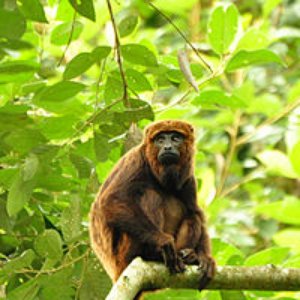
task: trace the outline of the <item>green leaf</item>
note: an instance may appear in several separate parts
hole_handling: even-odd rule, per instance
[[[131,108],[127,108],[124,112],[119,113],[119,112],[115,113],[115,117],[116,121],[119,120],[123,122],[129,122],[129,123],[133,122],[137,122],[143,119],[154,120],[154,115],[153,111],[151,107],[147,102],[137,99],[129,99],[129,102],[131,106]]]
[[[285,65],[284,64],[279,56],[273,52],[267,49],[262,49],[260,50],[250,51],[242,50],[236,53],[229,61],[226,67],[226,71],[229,72],[252,65],[270,63],[277,63],[283,65]]]
[[[289,156],[293,169],[296,171],[299,176],[300,176],[300,141],[298,141],[293,147]]]
[[[28,181],[32,179],[35,175],[38,169],[39,165],[39,161],[37,156],[33,154],[30,154],[25,160],[24,166],[22,172],[23,179],[24,181]]]
[[[255,253],[247,258],[244,263],[245,266],[260,266],[270,264],[281,264],[286,257],[288,256],[289,252],[289,248],[285,247],[273,247],[271,248],[265,249],[261,251]]]
[[[210,17],[208,24],[208,38],[211,46],[214,51],[219,54],[223,54],[227,52],[230,46],[234,40],[238,29],[238,22],[239,14],[237,8],[232,4],[225,6],[217,6],[213,11]]]
[[[76,40],[80,35],[83,29],[83,24],[78,21],[75,21],[74,24],[71,22],[66,22],[59,25],[53,29],[51,36],[51,43],[59,46],[67,44],[69,41],[72,32],[72,36],[71,41]]]
[[[71,153],[70,156],[69,156],[72,163],[77,170],[79,178],[90,178],[92,167],[91,163],[88,159],[83,156]]]
[[[136,27],[138,23],[138,17],[134,15],[129,15],[127,16],[121,20],[121,21],[118,25],[118,26],[120,37],[125,37],[129,35],[133,32]]]
[[[35,249],[38,254],[43,257],[55,260],[60,260],[63,254],[62,247],[62,242],[59,234],[56,230],[50,229],[49,230],[45,230],[43,234],[40,235],[35,239],[34,246]]]
[[[220,265],[226,265],[231,258],[237,256],[243,257],[243,253],[238,249],[232,245],[226,243],[219,239],[212,239],[212,241],[213,257],[217,260],[217,264]]]
[[[101,60],[105,58],[109,55],[111,51],[111,47],[105,46],[98,46],[100,47],[96,47],[91,53],[93,57],[96,62],[100,62]]]
[[[16,288],[8,292],[7,298],[5,299],[10,300],[21,300],[19,299],[26,300],[33,300],[37,299],[37,295],[39,291],[40,287],[38,282],[38,278],[34,278],[20,285]]]
[[[257,155],[258,159],[264,164],[268,172],[275,175],[283,176],[289,178],[296,178],[298,177],[293,168],[287,156],[282,152],[278,150],[265,150]]]
[[[268,34],[269,33],[262,30],[264,29],[254,28],[250,28],[242,37],[239,41],[237,46],[236,49],[241,50],[248,50],[248,51],[261,49],[267,47],[271,41],[271,39]]]
[[[233,108],[241,108],[246,106],[246,105],[243,100],[239,98],[234,95],[227,94],[222,91],[218,90],[205,90],[207,91],[202,91],[199,96],[195,97],[193,101],[193,104],[206,107],[204,106],[218,105]]]
[[[82,284],[80,290],[79,297],[81,300],[100,299],[105,299],[112,285],[110,279],[104,271],[100,269],[99,264],[95,259],[89,259],[87,267],[83,277]]]
[[[248,297],[246,297],[243,291],[231,291],[221,290],[220,293],[221,299],[224,300],[248,300]]]
[[[146,47],[142,45],[136,44],[128,44],[121,46],[121,52],[125,60],[126,60],[131,63],[148,67],[156,67],[158,63],[157,62],[155,55]]]
[[[264,18],[268,17],[269,15],[276,7],[277,6],[283,1],[281,0],[267,0],[263,2],[263,14]]]
[[[37,70],[39,66],[34,62],[29,61],[31,60],[23,61],[19,61],[15,60],[15,61],[8,62],[4,62],[0,64],[0,82],[2,83],[15,82],[23,82],[29,80]]]
[[[283,201],[277,201],[269,203],[262,203],[256,206],[254,210],[255,210],[255,212],[271,218],[273,218],[283,223],[295,225],[300,225],[300,203],[299,199],[295,198],[296,197],[288,196],[290,197],[286,197]]]
[[[1,37],[14,40],[15,39],[20,39],[25,32],[26,28],[26,21],[23,15],[17,9],[13,10],[6,10],[2,8],[0,8],[0,37]]]
[[[64,80],[68,80],[78,76],[80,75],[90,68],[95,62],[93,56],[89,53],[80,53],[70,61],[67,65],[63,75]]]
[[[94,138],[94,149],[96,156],[97,160],[101,162],[106,161],[110,152],[112,147],[109,143],[109,138],[106,136],[100,133],[95,133]]]
[[[126,77],[129,88],[136,92],[140,92],[152,90],[152,88],[148,80],[144,75],[144,74],[133,69],[127,69],[126,72]]]
[[[78,13],[83,16],[93,21],[95,21],[96,20],[95,11],[93,3],[93,0],[69,0],[69,2]]]
[[[7,276],[9,276],[18,271],[25,268],[30,267],[32,263],[36,256],[33,250],[31,249],[24,251],[21,255],[11,260],[10,260],[1,267],[0,272],[0,274],[3,273]]]
[[[300,253],[300,230],[295,228],[296,229],[292,228],[293,229],[285,229],[280,231],[275,234],[273,238],[276,244],[277,244],[280,246],[287,247],[296,252],[296,253]]]
[[[34,100],[42,101],[57,102],[63,101],[65,100],[73,97],[80,92],[86,87],[82,84],[77,82],[67,81],[61,81],[51,86],[44,88],[40,93],[36,94]]]
[[[62,213],[60,221],[60,225],[62,229],[64,240],[68,243],[76,241],[76,240],[81,234],[81,215],[80,198],[78,197],[73,197],[71,200],[70,206],[64,209]]]
[[[35,21],[44,23],[48,23],[47,19],[46,18],[43,6],[40,2],[39,0],[21,0],[21,4],[20,9],[21,11],[27,19]]]
[[[119,99],[123,96],[123,85],[120,77],[118,73],[118,77],[116,76],[108,76],[105,84],[104,97],[104,98],[106,102],[110,102],[110,100]]]
[[[17,176],[13,182],[11,186],[8,194],[7,205],[7,211],[9,215],[9,216],[13,216],[17,214],[24,206],[29,200],[31,196],[33,189],[35,185],[35,181],[33,180],[27,180],[26,182],[22,176],[22,172],[20,172]]]

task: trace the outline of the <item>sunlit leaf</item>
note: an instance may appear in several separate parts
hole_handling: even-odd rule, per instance
[[[122,56],[123,54],[124,59],[131,63],[148,67],[153,67],[157,66],[157,61],[155,55],[146,47],[142,45],[136,44],[127,44],[121,46]]]
[[[126,77],[128,84],[129,87],[133,90],[137,92],[148,91],[146,90],[151,90],[152,88],[148,80],[144,75],[144,74],[133,69],[127,69],[126,72]]]
[[[265,150],[257,155],[258,159],[264,164],[267,169],[267,171],[271,173],[272,174],[282,176],[289,178],[297,178],[297,175],[294,170],[287,156],[282,152],[278,150]]]
[[[74,23],[69,22],[63,23],[54,28],[51,35],[51,43],[55,45],[59,45],[59,46],[67,44],[69,42],[71,34],[72,34],[71,41],[76,40],[80,35],[83,29],[83,25],[79,21],[75,21]]]
[[[300,230],[296,228],[292,228],[288,229],[284,229],[276,233],[273,238],[276,244],[283,247],[288,247],[294,251],[298,253],[300,253]]]
[[[118,24],[119,32],[120,36],[123,37],[130,35],[134,30],[136,27],[138,23],[138,17],[135,15],[129,15],[127,16],[121,20],[122,21]]]
[[[46,18],[45,13],[43,6],[40,1],[41,0],[21,0],[21,4],[20,9],[21,11],[27,19],[28,19],[39,22],[46,23],[48,22]]]
[[[82,84],[77,82],[67,81],[61,81],[51,86],[44,88],[41,92],[36,95],[35,100],[45,101],[53,102],[51,101],[58,102],[63,101],[72,97],[73,97],[80,92],[86,87]]]
[[[242,50],[236,53],[229,61],[226,67],[226,71],[230,72],[240,68],[243,68],[252,65],[260,64],[273,63],[277,63],[283,65],[283,63],[280,57],[276,54],[270,50],[266,49],[260,49],[262,50],[250,51]]]
[[[77,12],[81,15],[93,21],[97,20],[96,19],[94,6],[93,1],[94,0],[83,0],[85,1],[79,0],[69,0],[70,3]]]
[[[296,171],[300,178],[300,141],[298,141],[293,147],[289,156],[294,170]]]
[[[289,224],[300,225],[300,217],[299,219],[300,211],[300,203],[299,199],[290,196],[281,201],[277,201],[269,203],[262,203],[256,206],[254,210],[258,213],[275,219],[279,221],[280,222]]]
[[[283,1],[281,0],[267,0],[263,2],[263,13],[264,17],[268,17],[268,15]]]
[[[247,258],[244,263],[244,265],[249,266],[255,266],[271,264],[278,264],[282,263],[289,253],[289,248],[285,247],[273,247],[255,253]]]
[[[234,40],[236,34],[238,29],[238,22],[239,14],[237,8],[233,4],[229,4],[231,5],[218,6],[214,9],[210,17],[208,24],[208,38],[211,46],[216,53],[221,54],[226,53]]]
[[[9,39],[20,39],[25,32],[26,28],[26,21],[23,15],[17,9],[13,10],[7,10],[1,7],[0,10],[0,37],[1,37]]]

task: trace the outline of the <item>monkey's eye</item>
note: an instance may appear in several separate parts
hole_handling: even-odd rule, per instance
[[[157,136],[155,139],[155,143],[162,144],[164,142],[165,138],[161,135],[162,136]]]
[[[180,134],[173,134],[171,138],[172,140],[172,141],[176,142],[180,142],[184,140],[184,136]]]

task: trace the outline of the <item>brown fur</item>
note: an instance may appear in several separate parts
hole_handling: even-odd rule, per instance
[[[137,255],[146,260],[163,261],[163,257],[170,270],[177,272],[182,270],[182,263],[200,263],[206,267],[206,283],[214,274],[215,264],[210,255],[210,246],[205,224],[203,213],[197,205],[196,200],[196,185],[193,166],[194,146],[194,137],[193,128],[190,124],[181,121],[169,120],[154,123],[146,128],[143,143],[129,151],[116,165],[102,187],[91,209],[91,219],[90,234],[92,246],[94,250],[111,279],[115,282],[125,268]],[[152,141],[158,133],[171,131],[178,131],[186,137],[180,149],[180,159],[178,164],[166,167],[157,160],[157,148]]]

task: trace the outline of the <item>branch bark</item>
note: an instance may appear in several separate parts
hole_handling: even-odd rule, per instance
[[[146,262],[137,256],[122,274],[109,293],[106,300],[129,300],[134,299],[137,294],[141,291],[157,289],[169,287],[170,288],[192,288],[197,289],[200,279],[203,275],[202,270],[199,270],[197,266],[189,266],[185,272],[181,274],[171,275],[165,266],[162,264],[151,262]],[[238,290],[246,290],[293,291],[300,290],[300,268],[281,268],[270,265],[265,266],[250,267],[226,266],[219,266],[215,277],[212,282],[208,285],[207,289]]]

